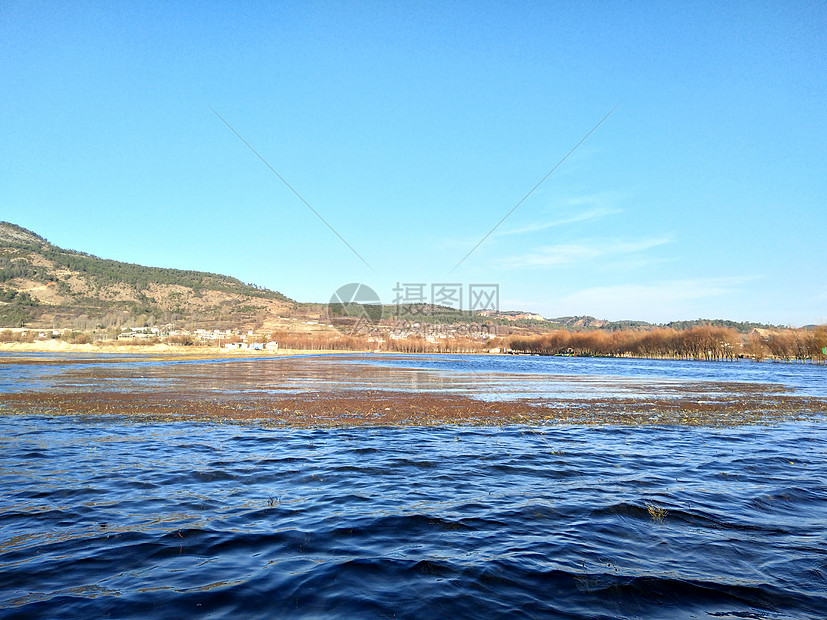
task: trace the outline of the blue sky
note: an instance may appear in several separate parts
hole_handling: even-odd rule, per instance
[[[390,303],[395,283],[498,283],[501,308],[529,310],[550,317],[575,314],[659,322],[704,317],[798,325],[827,321],[827,9],[824,2],[518,2],[48,3],[4,1],[0,12],[0,218],[33,230],[58,245],[128,262],[226,273],[306,301],[327,301],[340,284],[364,281]],[[455,270],[458,261],[614,107],[614,112]],[[211,106],[369,263],[370,269],[220,121]]]

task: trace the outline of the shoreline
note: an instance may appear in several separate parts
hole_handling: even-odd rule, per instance
[[[191,346],[162,344],[142,345],[105,344],[98,343],[86,344],[73,344],[60,340],[48,340],[34,343],[0,343],[0,353],[74,353],[83,354],[87,353],[104,355],[111,354],[121,355],[128,354],[147,356],[170,357],[275,357],[315,354],[356,354],[369,353],[374,351],[281,349],[275,351],[231,349],[195,345]]]
[[[411,352],[369,349],[354,350],[348,349],[281,349],[275,350],[231,349],[200,345],[172,345],[161,343],[146,345],[126,345],[111,341],[82,344],[75,344],[57,339],[32,342],[0,342],[0,353],[65,353],[111,355],[133,355],[137,356],[203,358],[209,357],[246,358],[267,358],[312,355],[360,355],[365,354],[388,355],[438,355],[458,356],[473,355],[519,357],[553,357],[592,358],[622,360],[692,361],[733,363],[742,362],[825,365],[827,361],[811,359],[787,359],[769,356],[758,359],[742,357],[715,359],[683,357],[615,355],[579,355],[561,354],[551,355],[521,352],[456,351]]]

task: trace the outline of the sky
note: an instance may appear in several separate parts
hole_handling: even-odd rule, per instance
[[[472,285],[497,285],[500,309],[657,322],[708,317],[798,326],[827,321],[827,4],[823,2],[311,2],[48,2],[3,0],[0,11],[0,218],[33,230],[56,245],[126,262],[222,273],[281,292],[299,301],[326,302],[340,286],[355,282],[371,286],[384,303],[415,301],[411,291],[436,291],[441,283],[459,285],[467,308]]]

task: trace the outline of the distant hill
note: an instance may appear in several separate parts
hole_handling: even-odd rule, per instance
[[[683,330],[698,326],[705,326],[734,328],[741,333],[747,333],[757,329],[769,329],[777,327],[776,325],[750,322],[739,322],[721,319],[697,319],[685,321],[673,321],[665,324],[664,326],[678,330]]]
[[[165,323],[196,323],[225,324],[232,327],[258,323],[262,315],[283,313],[296,303],[280,293],[243,282],[235,278],[207,272],[151,267],[105,259],[81,252],[59,248],[33,232],[9,222],[0,222],[0,327],[71,327],[82,330]]]
[[[591,316],[565,316],[555,318],[547,319],[548,322],[558,325],[564,329],[602,328],[604,328],[611,323],[605,320],[601,320]]]
[[[551,318],[543,318],[527,312],[513,311],[495,313],[487,313],[488,317],[497,320],[502,324],[507,322],[498,319],[505,319],[531,331],[566,330],[570,331],[593,330],[611,331],[628,330],[650,330],[658,328],[672,328],[678,330],[683,330],[699,326],[726,327],[734,328],[741,333],[748,333],[755,329],[771,329],[778,326],[768,324],[749,322],[739,322],[721,319],[699,319],[656,324],[639,320],[628,320],[610,321],[586,315],[582,316],[567,316]]]
[[[330,315],[321,304],[301,304],[275,291],[242,282],[236,278],[207,272],[151,267],[105,259],[81,252],[59,248],[32,231],[7,222],[0,222],[0,327],[70,328],[82,331],[101,330],[115,332],[124,327],[173,324],[182,328],[294,331],[300,330],[323,331],[351,318]],[[608,321],[589,316],[571,316],[544,318],[536,313],[504,310],[499,312],[465,313],[439,306],[415,307],[383,306],[383,315],[390,324],[395,318],[417,323],[452,324],[483,322],[497,325],[498,333],[505,335],[537,334],[554,330],[649,330],[661,327],[684,329],[699,325],[734,328],[743,333],[775,326],[756,323],[701,319],[656,325],[641,320]]]

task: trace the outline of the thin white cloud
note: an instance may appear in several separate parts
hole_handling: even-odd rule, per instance
[[[633,298],[640,299],[681,300],[706,298],[730,293],[741,285],[757,278],[750,276],[743,277],[730,277],[685,279],[670,281],[663,281],[646,284],[629,284],[588,288],[563,297],[565,302],[584,302],[588,303],[610,299],[615,300]]]
[[[590,194],[583,194],[575,196],[569,196],[562,201],[562,205],[573,207],[585,205],[604,205],[607,203],[614,203],[618,201],[626,199],[629,197],[626,193],[614,191],[603,191],[599,192],[594,192]]]
[[[496,234],[502,236],[530,233],[548,229],[554,227],[594,220],[622,212],[622,210],[613,208],[603,207],[597,207],[579,212],[563,218],[550,221],[532,224],[518,228],[503,231]]]
[[[678,262],[678,258],[671,254],[667,256],[662,255],[658,256],[654,256],[647,254],[635,254],[622,257],[615,257],[609,262],[601,262],[598,268],[602,272],[607,272],[615,274],[625,272],[642,269],[656,265]]]
[[[545,246],[524,254],[503,259],[500,263],[501,267],[508,269],[553,267],[596,260],[609,260],[615,257],[621,257],[645,251],[672,242],[671,236],[660,236],[629,241],[623,240],[591,240],[574,243]]]
[[[719,316],[729,315],[732,300],[742,300],[744,285],[759,278],[752,276],[702,278],[652,282],[643,284],[628,284],[587,288],[561,297],[555,304],[557,312],[588,314],[616,319],[629,318],[651,320],[671,320],[683,318],[698,318],[702,313]]]
[[[596,220],[623,212],[623,210],[614,206],[618,201],[625,199],[627,195],[617,192],[605,191],[566,197],[555,200],[553,204],[539,210],[547,217],[550,211],[557,215],[553,219],[534,223],[511,229],[505,229],[499,226],[490,236],[489,241],[498,237],[530,233],[570,224]],[[441,249],[460,249],[464,247],[469,249],[479,242],[486,231],[484,226],[478,228],[478,236],[472,235],[465,235],[457,237],[445,238],[434,242],[433,247]],[[475,229],[481,222],[474,221],[473,225]],[[497,222],[492,219],[489,225],[493,225]],[[530,212],[529,208],[525,207],[524,212]]]

